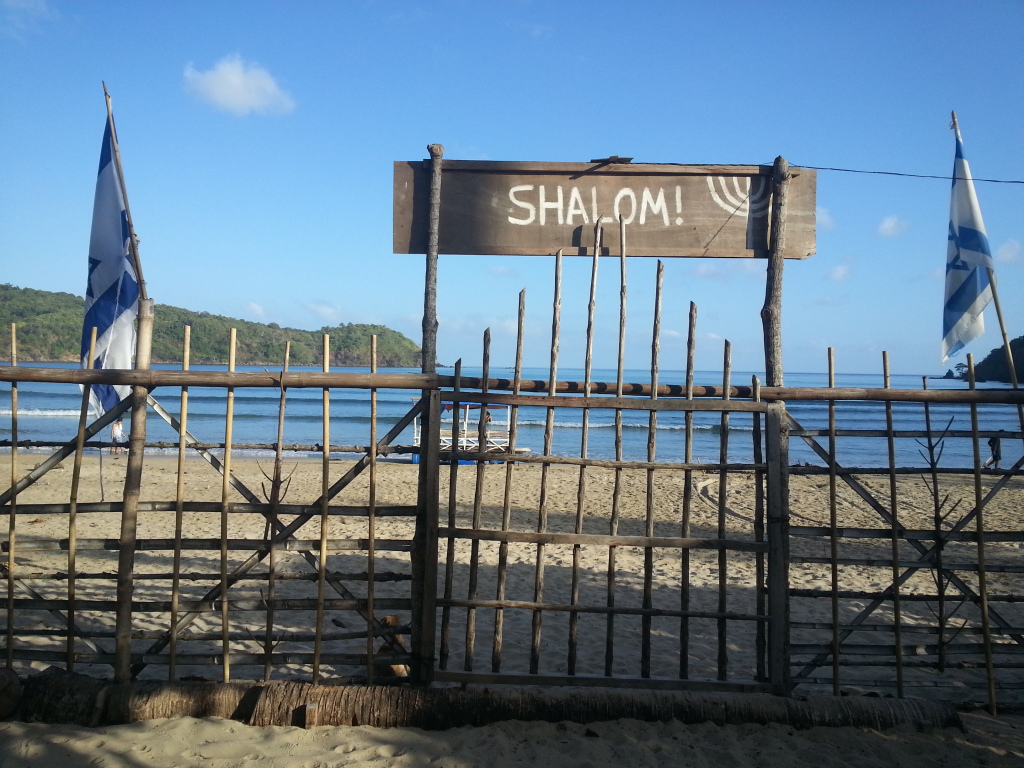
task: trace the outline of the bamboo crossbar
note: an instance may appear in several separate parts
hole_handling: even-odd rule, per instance
[[[686,690],[710,692],[761,693],[770,691],[770,686],[760,683],[726,682],[658,677],[615,676],[528,674],[465,672],[455,671],[438,671],[435,679],[442,682],[485,685],[574,686],[633,689],[671,690]]]
[[[714,620],[723,619],[738,621],[765,622],[769,621],[771,617],[738,612],[700,611],[693,610],[687,611],[649,607],[618,606],[612,607],[579,603],[573,604],[549,603],[534,601],[500,600],[479,600],[448,599],[438,598],[438,605],[447,605],[452,607],[496,608],[529,610],[536,612],[570,613],[574,611],[592,614],[626,615],[660,617],[682,617]]]
[[[190,612],[265,612],[269,606],[279,610],[302,611],[316,611],[318,601],[314,598],[275,598],[272,603],[264,598],[257,599],[201,600],[179,600],[179,607]],[[66,611],[69,601],[65,598],[46,599],[24,598],[14,598],[15,609],[28,610],[53,610]],[[325,601],[326,610],[366,610],[366,598],[347,599],[342,598],[330,598]],[[131,602],[132,612],[170,612],[171,600],[135,600]],[[79,611],[111,611],[119,605],[116,600],[94,600],[78,598],[76,602]],[[394,610],[410,610],[411,598],[376,598],[378,608]],[[7,608],[7,599],[0,597],[0,607]],[[217,638],[223,638],[222,633],[217,633]]]
[[[51,514],[64,515],[69,512],[70,504],[18,503],[18,510],[27,513],[41,515]],[[122,510],[122,502],[90,502],[79,503],[77,508],[78,514],[118,513]],[[406,505],[381,505],[376,508],[376,517],[415,517],[417,507]],[[329,516],[367,517],[369,513],[366,505],[329,505],[327,512]],[[270,504],[253,504],[242,502],[232,502],[229,507],[230,514],[253,514],[267,516],[270,508]],[[219,513],[222,505],[218,502],[182,502],[182,510],[186,512],[199,513]],[[277,506],[281,515],[303,515],[321,511],[316,507],[311,505],[281,504]],[[138,509],[142,512],[153,512],[176,511],[175,502],[150,501],[152,502],[139,502]],[[7,514],[8,506],[0,506],[0,514]]]
[[[221,666],[225,660],[223,654],[197,653],[177,653],[177,663],[198,666]],[[314,657],[312,652],[274,652],[269,655],[272,665],[306,665],[311,663]],[[323,652],[320,656],[321,663],[357,666],[365,666],[367,659],[366,654]],[[27,660],[48,661],[63,661],[66,653],[37,649],[18,649],[18,656]],[[112,664],[116,658],[114,654],[103,653],[75,652],[75,662],[83,664]],[[131,665],[167,665],[170,661],[168,655],[133,653],[130,657]],[[230,659],[233,664],[254,665],[262,664],[267,657],[265,653],[248,653],[232,650]],[[379,664],[408,664],[408,657],[395,654],[380,653],[375,656]]]
[[[210,573],[196,572],[180,572],[175,576],[174,572],[137,572],[138,580],[147,581],[172,580],[176,577],[182,581],[209,581],[219,577]],[[21,575],[14,575],[15,581],[62,580],[68,579],[72,576],[65,572],[18,571]],[[324,576],[328,579],[363,582],[367,581],[371,578],[367,572],[355,572],[327,571]],[[280,580],[303,581],[316,581],[320,578],[318,572],[286,572],[278,571],[274,578]],[[409,574],[396,572],[378,571],[373,574],[373,582],[395,582],[412,580]],[[82,571],[74,573],[74,578],[81,580],[107,581],[116,579],[116,575],[108,572],[89,572]],[[250,573],[236,577],[236,581],[266,581],[269,576],[265,573]]]
[[[277,388],[401,389],[408,390],[449,389],[454,386],[454,376],[408,373],[294,372],[283,374],[271,372],[184,371],[109,369],[98,370],[37,368],[19,365],[0,367],[0,381],[62,383],[82,385],[107,384],[141,386],[151,390],[161,387],[193,386],[247,388]],[[762,386],[760,393],[762,400],[915,402],[946,403],[992,403],[1013,404],[1024,403],[1024,390],[996,388],[980,390],[946,390],[892,389],[853,387],[780,387]],[[521,392],[574,394],[584,392],[585,382],[556,381],[553,387],[545,380],[522,379],[520,386]],[[658,398],[686,398],[686,385],[660,383],[657,388]],[[723,394],[721,385],[694,385],[693,398],[721,399]],[[512,378],[489,378],[485,386],[493,395],[514,390]],[[650,383],[623,383],[622,394],[651,398]],[[617,382],[590,382],[589,389],[591,396],[613,394],[617,391]],[[749,399],[753,397],[752,386],[730,386],[729,399]],[[465,391],[484,389],[484,382],[478,377],[462,376],[461,388]],[[593,397],[593,408],[605,398]]]
[[[841,538],[888,538],[890,533],[888,529],[840,527],[836,529]],[[1024,531],[985,531],[984,536],[987,542],[1024,542]],[[930,542],[937,540],[935,530],[925,529],[912,529],[900,528],[901,538]],[[795,536],[808,537],[823,537],[829,535],[829,529],[821,526],[792,526],[791,534]],[[946,541],[976,542],[979,534],[975,531],[951,531],[947,530],[942,532],[940,539]],[[918,561],[916,565],[921,565],[923,561]]]
[[[892,568],[894,564],[893,558],[867,558],[845,557],[836,559],[837,565]],[[988,563],[984,565],[988,572],[1007,573],[1024,573],[1024,565],[1009,565]],[[934,563],[906,560],[900,559],[895,561],[896,568],[905,569],[919,569],[928,570],[936,568]],[[943,570],[977,572],[979,568],[979,563],[958,563],[945,560],[942,566]],[[826,564],[832,562],[831,557],[793,556],[790,562],[804,564]]]
[[[767,552],[767,545],[763,542],[722,538],[707,539],[695,538],[566,533],[510,531],[445,527],[438,530],[441,535],[470,540],[501,541],[520,543],[615,546],[623,546],[649,548],[698,549],[721,551]]]
[[[316,636],[316,632],[296,632],[283,629],[279,634],[274,635],[272,639],[275,643],[286,642],[313,642]],[[185,642],[205,642],[221,640],[221,632],[186,632],[177,633],[178,640]],[[322,641],[344,641],[366,638],[366,630],[343,632],[326,632],[321,634]],[[62,629],[27,628],[18,628],[18,635],[37,637],[63,637],[67,631]],[[115,633],[111,630],[86,630],[80,632],[79,637],[86,639],[114,639]],[[135,630],[132,635],[133,639],[143,640],[160,638],[162,631]],[[389,627],[386,632],[377,633],[378,637],[388,634],[397,634],[408,635],[411,631],[409,625],[400,627]],[[248,632],[231,632],[230,639],[234,641],[252,641],[253,635]],[[6,631],[6,627],[0,627],[0,631]]]
[[[178,545],[182,550],[235,551],[266,551],[270,544],[264,539],[219,538],[183,538]],[[18,551],[67,551],[69,546],[68,539],[18,540]],[[118,551],[119,540],[108,538],[78,538],[78,551]],[[176,543],[174,538],[138,538],[135,543],[135,551],[174,550]],[[320,541],[289,538],[278,542],[277,547],[287,551],[306,552],[317,549]],[[367,538],[332,539],[328,542],[333,549],[348,551],[364,551],[370,546]],[[411,550],[412,540],[402,539],[376,539],[376,547],[383,550],[404,552]],[[0,542],[0,551],[7,552],[10,545],[6,542]]]

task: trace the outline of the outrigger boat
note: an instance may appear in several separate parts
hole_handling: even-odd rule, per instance
[[[487,406],[485,411],[484,438],[483,450],[489,454],[487,463],[498,463],[513,460],[515,456],[530,453],[531,449],[517,446],[513,452],[510,438],[511,416],[511,406]],[[483,406],[478,404],[460,403],[458,407],[458,414],[452,413],[452,427],[440,428],[439,439],[439,449],[443,452],[455,450],[469,452],[477,452],[481,450],[479,427],[480,410]],[[420,447],[422,435],[420,417],[416,416],[413,423],[413,444]],[[443,402],[443,410],[450,413],[456,409],[453,402]],[[505,422],[501,424],[495,420],[493,415],[505,410]],[[412,454],[412,463],[419,463],[420,454]],[[455,443],[455,424],[458,424],[457,447]],[[474,464],[473,460],[459,460],[463,464]]]

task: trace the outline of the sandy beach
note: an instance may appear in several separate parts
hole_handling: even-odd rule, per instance
[[[182,719],[96,729],[7,722],[0,724],[0,766],[56,764],[151,766],[193,765],[524,765],[573,759],[574,764],[606,765],[629,759],[641,765],[986,765],[1021,764],[1023,720],[1011,717],[992,720],[981,714],[968,717],[969,731],[918,733],[906,728],[880,734],[851,728],[796,731],[783,726],[689,726],[625,721],[587,725],[509,723],[433,734],[412,729],[330,728],[250,728],[228,721]],[[459,466],[453,495],[449,467],[441,470],[441,519],[468,528],[477,514],[483,527],[500,526],[506,479],[505,466]],[[679,536],[682,472],[657,471],[649,506],[645,471],[623,471],[619,533],[642,535],[649,507],[656,536]],[[695,476],[692,536],[715,537],[721,509],[729,538],[753,539],[755,486],[751,475],[730,474],[722,507],[717,474]],[[31,550],[32,543],[68,537],[67,515],[32,513],[17,515],[18,568],[39,576],[30,583],[40,592],[56,599],[66,592],[66,582],[45,577],[67,569],[67,551]],[[984,669],[940,677],[931,668],[906,670],[907,694],[978,703],[984,699]],[[470,541],[460,540],[452,552],[451,595],[465,598],[473,569],[479,596],[495,595],[498,543],[481,541],[474,569]],[[551,467],[545,491],[549,531],[573,532],[576,523],[580,472],[576,467]],[[509,503],[512,530],[535,531],[542,487],[540,466],[514,466]],[[119,499],[125,460],[104,455],[102,473],[95,455],[85,458],[79,488],[79,503]],[[792,525],[828,525],[828,477],[792,477]],[[587,472],[582,532],[607,533],[614,486],[613,470],[591,468]],[[384,461],[377,466],[377,506],[415,504],[417,467]],[[813,560],[829,554],[827,538],[793,538],[793,554],[810,561],[792,565],[793,585],[809,589],[829,586],[828,565]],[[607,546],[581,546],[578,563],[580,604],[601,604],[607,589]],[[504,611],[502,671],[527,671],[531,611]],[[899,479],[897,501],[903,526],[928,529],[934,524],[931,495],[921,476]],[[600,614],[580,615],[577,671],[600,676],[604,666],[606,618]],[[729,680],[751,680],[755,673],[754,622],[730,622],[727,646]],[[754,556],[730,552],[726,583],[730,611],[754,612]],[[716,553],[694,550],[688,567],[694,605],[714,610],[720,581]],[[167,599],[170,550],[139,553],[136,592],[140,599]],[[644,549],[617,547],[616,576],[617,604],[639,604],[643,584]],[[714,680],[719,656],[713,621],[691,621],[690,675]],[[653,606],[676,606],[683,571],[677,550],[655,550]],[[546,602],[569,601],[573,571],[572,545],[546,547]],[[527,601],[533,599],[535,545],[510,545],[506,598]],[[283,469],[290,478],[284,504],[310,504],[321,490],[320,461],[289,459]],[[376,598],[408,596],[408,553],[382,543],[375,555],[374,567],[399,579],[377,583]],[[655,676],[671,676],[678,665],[679,619],[653,621],[652,656]],[[548,613],[544,623],[542,673],[566,673],[567,615]],[[217,582],[218,552],[187,550],[180,570],[196,576],[182,585],[182,598],[197,597]],[[177,463],[173,457],[146,457],[142,500],[174,499]],[[615,628],[615,674],[638,674],[639,617],[619,616]],[[67,502],[72,474],[70,459],[19,496],[19,504]],[[986,508],[987,530],[1017,530],[1022,484],[1014,479]],[[280,552],[279,571],[306,576],[278,580],[277,595],[298,598],[316,595],[309,567],[297,551]],[[189,459],[185,476],[185,499],[214,502],[221,499],[221,477],[201,460]],[[299,637],[315,618],[309,610],[277,611],[274,629],[285,637],[276,650],[308,651],[312,644]],[[829,620],[829,600],[793,598],[794,643],[821,636],[803,625]],[[846,487],[838,493],[840,524],[845,527],[883,527],[878,514]],[[974,485],[971,477],[942,477],[949,526],[973,505]],[[841,568],[841,589],[876,590],[892,582],[889,567],[850,566]],[[471,665],[489,670],[494,644],[493,609],[478,612]],[[200,615],[181,651],[215,653],[220,625],[218,613]],[[466,610],[452,610],[445,654],[449,669],[466,667]],[[117,513],[80,513],[75,528],[80,540],[118,537]],[[240,611],[232,617],[232,630],[252,637],[238,645],[256,655],[267,623],[264,613]],[[235,474],[258,495],[265,495],[272,459],[234,461]],[[873,668],[843,668],[843,692],[858,696],[892,672]],[[182,536],[217,539],[223,522],[218,511],[188,514]],[[140,518],[139,538],[164,539],[174,536],[174,512],[145,512]],[[228,515],[229,537],[262,540],[264,518],[239,512]],[[412,538],[411,518],[381,516],[375,522],[377,539],[399,542]],[[113,573],[117,552],[82,549],[75,565],[80,572]],[[886,556],[890,540],[844,540],[841,556]],[[331,521],[332,540],[366,537],[366,517],[342,517]],[[365,551],[338,551],[330,557],[331,570],[365,572]],[[363,473],[335,500],[336,504],[366,505],[369,474]],[[234,587],[233,597],[260,599],[267,587],[265,562],[252,572],[264,576]],[[1015,563],[1020,550],[1016,542],[999,542],[986,549],[989,564]],[[166,627],[166,614],[140,612],[135,615],[135,630],[153,637]],[[1019,575],[990,574],[989,591],[1019,592]],[[904,603],[903,622],[934,622],[929,605]],[[331,613],[332,626],[352,631],[366,624],[353,610]],[[79,598],[110,593],[112,581],[82,579],[78,584]],[[275,666],[272,679],[310,679],[309,665]],[[935,591],[929,572],[922,571],[902,587],[907,593]],[[890,491],[886,475],[861,480],[886,505]],[[366,640],[339,639],[325,644],[325,651],[360,652]],[[219,669],[183,663],[177,673],[219,680]],[[261,679],[263,666],[250,663],[233,667],[232,679]],[[1008,698],[1023,679],[1019,670],[1000,670]],[[300,540],[318,540],[320,523],[314,517],[295,533]],[[38,636],[32,642],[39,648],[63,648],[63,640]],[[1014,604],[998,606],[1016,627],[1024,624]],[[141,677],[166,680],[167,668],[150,664]],[[949,558],[971,555],[973,544],[950,544]],[[441,537],[439,591],[443,591],[447,542]],[[106,676],[110,667],[80,664],[77,671]],[[46,661],[31,661],[17,669],[22,675],[47,667]],[[352,462],[331,461],[331,480],[340,476]],[[23,454],[18,458],[23,473],[42,458]],[[81,624],[97,629],[103,619],[82,612]],[[831,687],[806,682],[798,691],[822,693]],[[232,565],[245,560],[248,550],[231,551]],[[9,477],[9,456],[3,456],[0,472]],[[474,490],[479,484],[482,503],[474,509]],[[53,624],[39,611],[38,628]],[[327,668],[326,675],[346,673],[340,666]],[[842,610],[854,612],[859,602],[851,600]]]

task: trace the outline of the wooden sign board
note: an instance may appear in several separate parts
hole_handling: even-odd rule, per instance
[[[627,226],[627,256],[767,258],[771,201],[771,166],[696,166],[635,164],[490,162],[442,160],[439,254],[500,255],[551,255],[561,248],[565,254],[593,254],[594,224],[599,220],[606,227],[604,254],[617,253],[619,215]],[[394,253],[427,253],[431,161],[396,162],[394,166]],[[787,195],[786,258],[805,258],[815,253],[816,171],[793,166]]]

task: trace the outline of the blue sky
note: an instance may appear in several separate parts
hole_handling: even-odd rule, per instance
[[[1024,70],[1019,61],[1024,2],[647,2],[224,2],[66,2],[59,0],[0,0],[0,266],[0,283],[83,294],[93,192],[105,111],[101,80],[112,94],[130,200],[151,297],[162,303],[310,330],[342,322],[381,322],[419,341],[424,257],[392,254],[392,162],[426,157],[426,143],[443,143],[446,158],[580,162],[617,153],[642,162],[768,164],[780,154],[796,165],[949,176],[954,159],[949,110],[957,110],[974,177],[1024,180]],[[831,345],[841,372],[879,372],[884,349],[897,373],[941,373],[939,346],[950,181],[821,171],[818,176],[818,254],[785,264],[783,329],[784,363],[788,371],[822,371]],[[511,365],[518,292],[528,289],[527,364],[544,365],[548,359],[553,258],[442,256],[439,277],[439,361],[478,364],[483,328],[492,328],[495,364]],[[699,304],[698,368],[720,369],[723,338],[732,341],[735,369],[760,370],[764,264],[755,261],[672,259],[666,261],[661,368],[681,368],[689,301]],[[1024,184],[977,183],[978,195],[998,267],[1000,294],[1011,337],[1024,334]],[[582,365],[590,261],[570,258],[564,268],[562,365]],[[629,263],[629,366],[648,367],[655,261],[635,259]],[[618,291],[617,262],[601,261],[595,364],[614,366]],[[979,359],[999,343],[995,312],[988,309],[986,334],[968,348]]]

